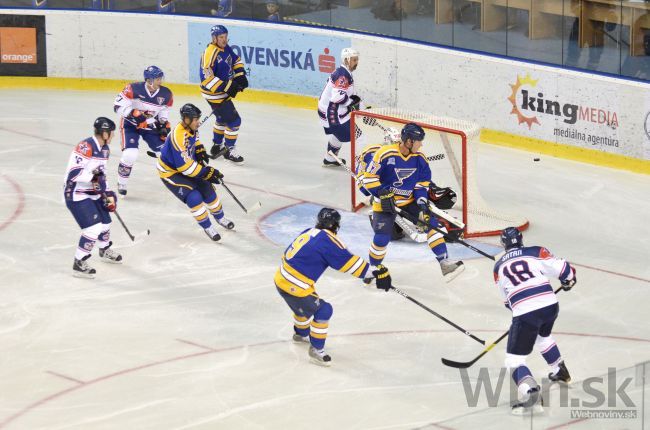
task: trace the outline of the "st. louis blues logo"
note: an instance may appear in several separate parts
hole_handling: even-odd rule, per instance
[[[399,187],[403,185],[403,182],[415,173],[417,169],[415,168],[396,168],[395,171],[396,177],[397,175],[398,180],[393,183],[394,188],[395,187]]]

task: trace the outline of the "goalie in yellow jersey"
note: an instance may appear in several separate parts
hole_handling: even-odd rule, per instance
[[[335,209],[324,208],[318,213],[316,226],[303,231],[285,251],[280,267],[276,273],[274,279],[277,290],[294,313],[294,343],[310,343],[309,354],[312,362],[328,367],[331,363],[331,358],[324,349],[330,319],[333,313],[332,305],[319,297],[315,290],[315,284],[328,266],[361,279],[368,283],[375,279],[377,288],[388,291],[392,288],[390,274],[385,266],[372,266],[361,257],[351,254],[336,235],[340,227],[341,216]]]

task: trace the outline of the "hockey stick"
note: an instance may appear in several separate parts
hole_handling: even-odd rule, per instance
[[[117,210],[115,208],[114,213],[115,215],[127,234],[133,242],[134,240],[135,242],[135,236],[130,232],[125,223],[119,214]],[[138,235],[139,236],[146,236],[150,234],[150,230],[148,228],[145,233],[144,231],[143,233]]]
[[[199,121],[198,125],[197,130],[214,114],[213,110],[211,113]],[[146,154],[152,158],[158,158],[156,152],[147,149]],[[224,154],[225,152],[226,151],[222,152],[221,151],[218,153],[214,155],[216,156],[208,156],[212,159],[215,159]]]
[[[475,247],[470,244],[459,238],[457,239],[448,241],[451,243],[459,243],[464,246],[481,255],[494,261],[495,257]],[[398,207],[395,207],[397,214],[409,221],[416,226],[420,225],[420,221],[407,212],[403,210]],[[345,165],[339,157],[331,151],[327,152],[359,183],[359,179],[358,178],[347,165]],[[441,230],[435,227],[429,227],[438,233],[442,234],[446,241],[449,237],[448,234]],[[363,185],[360,186],[367,190]]]
[[[220,180],[221,184],[235,201],[242,210],[247,214],[249,214],[261,208],[261,202],[258,201],[251,206],[251,207],[247,209],[223,181],[224,180]]]
[[[472,360],[467,362],[458,362],[451,360],[441,358],[442,363],[447,366],[460,369],[467,368],[471,366],[481,358],[503,339],[508,336],[509,330],[504,333],[495,341],[487,347],[476,357]],[[563,290],[563,287],[560,287],[553,292],[556,294],[562,290]]]
[[[391,285],[390,289],[394,291],[398,294],[409,300],[437,317],[478,342],[484,345],[485,341],[475,336],[466,330],[431,309],[413,298],[401,290]]]
[[[388,131],[383,125],[376,120],[376,118],[365,116],[362,118],[362,122],[365,124],[378,127],[385,133]],[[425,157],[427,161],[437,161],[441,160],[445,158],[445,154],[441,153],[430,156]]]

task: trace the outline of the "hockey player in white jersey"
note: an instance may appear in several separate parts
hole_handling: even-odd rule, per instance
[[[338,166],[339,164],[327,151],[331,151],[337,155],[343,143],[349,143],[351,139],[350,132],[350,112],[359,109],[361,99],[355,92],[354,83],[352,72],[357,68],[359,61],[359,52],[352,48],[344,48],[341,53],[341,65],[331,74],[319,99],[318,106],[318,114],[328,140],[327,148],[323,162],[324,166]]]
[[[548,277],[559,279],[564,290],[569,291],[576,283],[576,273],[574,268],[565,260],[552,255],[548,249],[538,246],[524,246],[522,234],[514,227],[508,227],[501,233],[501,242],[505,249],[505,253],[494,265],[494,279],[503,297],[505,306],[512,311],[513,318],[509,333],[505,366],[513,371],[512,377],[518,387],[518,391],[522,401],[511,406],[514,414],[520,414],[533,407],[540,408],[541,396],[540,388],[526,364],[526,358],[535,346],[552,370],[548,376],[551,381],[569,383],[571,379],[559,350],[551,334],[552,329],[559,312],[558,301]]]
[[[110,236],[111,218],[109,213],[115,211],[117,202],[117,196],[108,186],[105,173],[110,151],[109,144],[113,137],[116,126],[112,120],[104,117],[98,117],[94,123],[94,136],[85,139],[76,145],[69,159],[64,184],[64,197],[66,205],[72,214],[82,231],[75,254],[72,274],[76,277],[94,278],[96,270],[88,265],[87,261],[96,242],[99,246],[99,255],[102,261],[113,263],[122,263],[122,256],[111,248]]]
[[[134,164],[137,159],[140,137],[146,142],[152,152],[158,153],[171,129],[169,121],[169,109],[173,104],[173,96],[170,89],[161,85],[164,75],[161,69],[153,65],[144,69],[144,81],[128,84],[116,98],[114,104],[114,109],[122,118],[120,124],[122,154],[118,168],[118,194],[127,195],[127,185]]]

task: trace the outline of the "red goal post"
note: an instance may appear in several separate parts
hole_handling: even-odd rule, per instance
[[[523,231],[530,224],[526,218],[489,207],[481,195],[478,185],[477,158],[480,130],[478,124],[468,121],[436,116],[430,114],[394,108],[379,108],[352,112],[351,118],[351,167],[355,173],[359,162],[358,157],[366,145],[379,144],[384,142],[385,131],[389,126],[399,130],[407,123],[414,122],[424,128],[426,134],[421,151],[429,158],[433,182],[440,187],[451,187],[458,195],[456,206],[447,212],[466,223],[465,237],[473,237],[498,235],[503,228],[513,225]],[[354,212],[366,206],[369,199],[358,190],[355,180],[351,177],[351,207]]]

